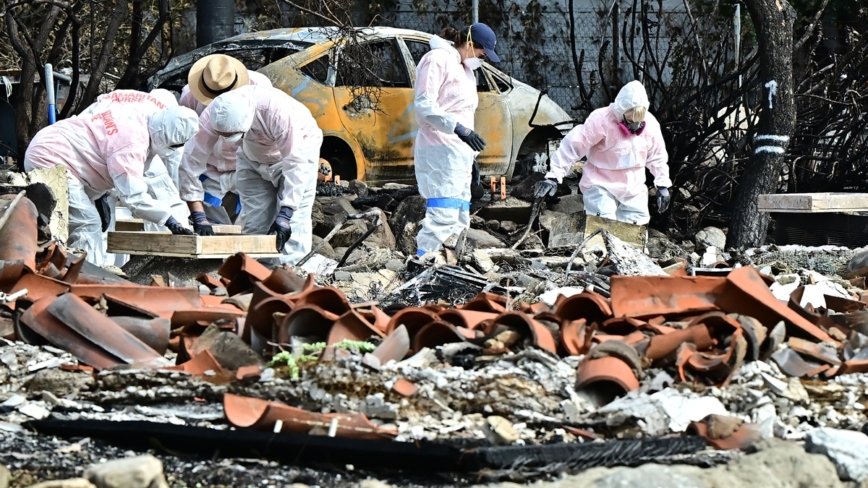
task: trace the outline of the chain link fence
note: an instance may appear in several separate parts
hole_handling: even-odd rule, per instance
[[[498,36],[498,53],[502,61],[495,66],[509,75],[546,93],[572,116],[581,120],[587,115],[589,108],[604,105],[610,101],[610,95],[617,92],[618,86],[600,87],[600,80],[619,79],[624,82],[634,79],[635,73],[629,68],[631,64],[619,42],[614,42],[624,34],[613,32],[613,21],[624,27],[619,17],[620,9],[613,3],[607,7],[589,8],[588,2],[578,1],[581,5],[574,9],[572,21],[566,7],[555,1],[519,0],[509,5],[486,5],[484,0],[480,0],[480,20],[490,25]],[[383,14],[380,24],[438,34],[446,26],[460,28],[470,23],[470,9],[461,2],[448,2],[442,7],[415,4],[405,1],[398,3],[394,9]],[[659,13],[660,21],[669,25],[681,21],[684,11],[670,10]],[[586,92],[593,92],[593,96],[583,104],[580,94],[578,76],[582,76]],[[660,37],[657,41],[658,49],[668,49],[668,38]],[[570,32],[574,32],[575,57]],[[640,51],[634,58],[643,57]],[[607,75],[601,78],[600,69]],[[617,70],[619,76],[611,76]]]

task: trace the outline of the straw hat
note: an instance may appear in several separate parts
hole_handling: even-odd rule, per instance
[[[221,54],[214,54],[199,59],[190,70],[187,79],[190,91],[199,102],[207,106],[217,97],[221,94],[249,84],[249,77],[246,67],[238,60],[232,57]]]

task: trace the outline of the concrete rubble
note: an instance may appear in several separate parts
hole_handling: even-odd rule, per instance
[[[843,486],[868,479],[864,457],[868,374],[868,294],[864,293],[867,259],[855,249],[770,246],[738,252],[724,251],[725,231],[709,226],[691,238],[673,239],[652,230],[644,250],[605,230],[586,237],[581,196],[574,193],[547,203],[525,234],[532,210],[523,186],[505,200],[494,194],[474,203],[472,228],[448,243],[445,251],[415,258],[415,237],[426,203],[408,186],[379,188],[352,181],[348,187],[323,192],[314,210],[314,232],[323,244],[318,252],[333,262],[329,272],[313,273],[302,267],[271,267],[241,253],[222,261],[185,262],[162,257],[128,264],[125,278],[93,267],[52,237],[44,211],[24,197],[0,196],[0,213],[10,216],[0,235],[0,265],[0,488],[11,473],[13,486],[190,486],[198,478],[184,465],[211,472],[213,486],[333,486],[322,481],[338,477],[353,486],[399,486],[437,473],[451,486],[487,482],[535,482],[542,486]]]

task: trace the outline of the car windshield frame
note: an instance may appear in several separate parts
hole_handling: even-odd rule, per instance
[[[172,59],[167,66],[152,76],[147,83],[148,89],[161,88],[173,78],[184,72],[188,72],[197,60],[212,54],[225,54],[231,56],[233,52],[267,49],[290,49],[295,50],[280,59],[271,61],[271,64],[309,49],[317,44],[315,42],[280,39],[246,39],[238,41],[222,41],[211,44]]]

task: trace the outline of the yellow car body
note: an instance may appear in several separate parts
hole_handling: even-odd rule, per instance
[[[330,162],[335,173],[346,179],[356,178],[373,182],[410,182],[414,181],[413,146],[418,127],[413,108],[416,64],[427,51],[432,34],[404,29],[377,27],[361,29],[365,53],[383,57],[370,68],[376,70],[377,90],[358,89],[357,66],[342,58],[343,44],[335,30],[328,28],[279,29],[241,35],[196,50],[173,60],[150,80],[149,88],[161,87],[179,90],[192,63],[202,56],[219,52],[239,58],[248,66],[269,77],[274,86],[301,102],[310,110],[325,135],[321,156]],[[569,125],[570,116],[552,100],[535,89],[508,76],[487,64],[477,71],[479,103],[475,119],[475,129],[488,144],[478,157],[482,175],[513,177],[520,159],[526,173],[536,154],[547,152],[549,142],[558,140]]]

